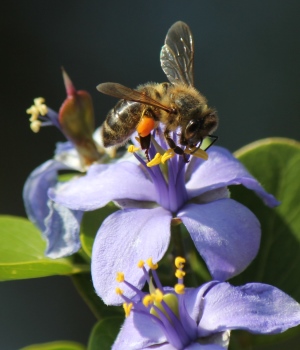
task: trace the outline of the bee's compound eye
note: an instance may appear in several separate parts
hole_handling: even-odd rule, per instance
[[[190,120],[188,124],[185,131],[186,135],[187,138],[192,137],[197,131],[199,127],[199,122],[195,120]]]

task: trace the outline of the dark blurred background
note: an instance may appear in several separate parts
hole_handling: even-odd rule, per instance
[[[88,90],[93,97],[97,121],[99,125],[116,101],[97,92],[95,86],[101,82],[114,81],[132,87],[148,81],[161,82],[167,80],[160,67],[159,53],[168,29],[176,20],[186,21],[193,32],[195,43],[195,85],[218,110],[220,119],[218,144],[226,147],[233,151],[250,142],[272,136],[289,137],[299,140],[300,112],[300,0],[259,0],[245,1],[235,0],[155,1],[124,1],[120,0],[102,1],[55,0],[49,1],[2,1],[0,6],[1,53],[0,76],[1,152],[0,213],[25,216],[21,195],[23,183],[30,172],[41,163],[52,157],[55,143],[63,138],[55,128],[44,128],[38,135],[31,132],[25,111],[32,103],[33,97],[44,96],[49,107],[58,110],[65,97],[60,67],[64,66],[77,88]],[[86,342],[91,328],[95,320],[66,276],[32,280],[0,283],[1,312],[0,317],[0,350],[15,350],[28,344],[63,339]]]

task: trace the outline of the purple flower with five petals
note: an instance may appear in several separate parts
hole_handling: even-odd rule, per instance
[[[122,270],[140,289],[146,281],[140,271],[132,272],[131,265],[139,259],[145,259],[150,256],[156,261],[160,261],[169,247],[171,235],[171,224],[174,218],[185,225],[197,249],[204,260],[213,278],[222,281],[238,274],[246,268],[256,255],[259,248],[261,231],[259,222],[252,212],[244,206],[230,198],[227,186],[241,184],[257,193],[268,206],[274,206],[279,204],[272,195],[267,193],[258,182],[247,171],[242,164],[225,149],[220,147],[211,147],[208,152],[209,157],[207,161],[192,157],[189,163],[185,163],[183,157],[177,155],[168,161],[167,170],[160,166],[149,168],[137,154],[140,164],[125,162],[110,165],[98,164],[92,165],[85,176],[69,182],[57,189],[50,190],[48,194],[53,201],[73,210],[85,211],[94,210],[114,201],[122,209],[107,217],[99,229],[94,243],[92,255],[92,273],[94,286],[99,296],[108,304],[120,303],[120,297],[112,295],[111,290],[116,284],[114,277],[116,272]],[[154,156],[155,150],[150,148],[150,156]]]
[[[157,289],[155,289],[148,275],[150,295],[138,290],[124,278],[122,282],[132,288],[136,294],[134,298],[128,298],[119,287],[117,291],[124,300],[124,309],[127,317],[115,342],[112,349],[117,350],[129,349],[134,350],[156,349],[167,350],[218,350],[227,349],[231,330],[241,329],[256,334],[277,334],[300,324],[300,306],[297,302],[280,290],[270,285],[258,283],[249,283],[243,286],[236,287],[224,282],[212,281],[204,284],[197,288],[184,288],[183,279],[181,273],[184,262],[182,258],[177,258],[174,263],[177,267],[178,283],[172,288],[162,286],[154,270],[153,279]],[[179,264],[175,263],[179,259]]]

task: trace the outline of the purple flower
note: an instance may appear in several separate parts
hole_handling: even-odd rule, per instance
[[[49,188],[59,187],[58,174],[60,170],[67,170],[83,172],[95,161],[99,161],[101,156],[93,137],[94,125],[93,107],[90,95],[84,91],[76,91],[71,81],[63,70],[63,76],[67,93],[67,97],[62,105],[58,114],[49,108],[44,103],[44,99],[40,98],[34,100],[34,105],[26,112],[32,115],[30,119],[33,131],[37,132],[41,126],[53,125],[60,129],[69,141],[64,143],[59,143],[55,152],[54,158],[47,161],[34,170],[29,176],[24,186],[23,193],[23,197],[26,211],[29,218],[42,232],[47,242],[46,255],[52,258],[57,258],[73,254],[80,248],[79,234],[81,217],[83,213],[79,211],[69,209],[54,202],[49,199],[47,193]]]
[[[240,287],[235,287],[225,282],[211,281],[197,288],[185,288],[183,284],[184,271],[182,270],[185,260],[181,258],[175,258],[175,264],[177,268],[176,274],[178,281],[174,288],[162,287],[155,270],[157,267],[150,262],[155,288],[144,267],[143,270],[149,282],[150,293],[147,294],[138,290],[126,280],[123,275],[119,273],[118,280],[124,285],[133,289],[136,294],[134,298],[128,298],[119,287],[116,291],[122,296],[124,302],[123,306],[127,317],[112,348],[114,350],[130,349],[135,350],[149,349],[176,350],[216,350],[227,349],[231,330],[241,329],[258,334],[273,334],[280,333],[290,328],[300,324],[300,306],[297,302],[280,290],[272,286],[259,283],[250,283]]]
[[[100,297],[107,303],[115,303],[118,299],[110,293],[115,284],[114,277],[115,272],[121,270],[130,275],[134,284],[142,287],[145,281],[144,276],[139,271],[133,272],[131,268],[133,262],[140,258],[145,259],[151,255],[155,261],[160,261],[169,246],[172,223],[181,222],[186,226],[197,249],[205,261],[213,278],[223,281],[243,271],[257,254],[260,242],[260,224],[252,212],[229,197],[227,186],[241,184],[257,193],[267,205],[274,206],[278,204],[275,198],[266,192],[257,181],[247,171],[226,149],[219,147],[211,147],[208,152],[209,156],[207,161],[192,157],[189,163],[185,163],[182,156],[176,155],[166,164],[149,168],[137,154],[140,163],[126,162],[109,165],[92,165],[85,176],[69,182],[57,189],[48,191],[52,200],[73,210],[95,210],[113,201],[123,209],[109,216],[103,223],[98,232],[94,243],[92,257],[92,272],[95,289]],[[150,149],[152,159],[156,150]]]

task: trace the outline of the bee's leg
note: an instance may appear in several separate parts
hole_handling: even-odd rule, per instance
[[[210,145],[207,147],[206,148],[204,151],[206,151],[218,140],[218,136],[214,135],[209,135],[207,136],[213,139]]]
[[[145,155],[148,161],[150,161],[149,155],[148,153],[150,146],[151,138],[151,134],[146,135],[148,136],[140,136],[140,144],[142,149],[145,150]]]
[[[175,153],[180,155],[183,156],[185,162],[188,163],[187,155],[185,154],[183,149],[176,145],[176,144],[173,139],[169,136],[168,132],[165,132],[165,137],[168,144],[170,148],[174,150]]]

